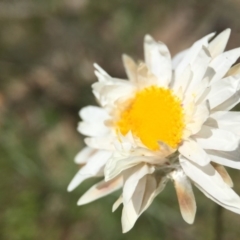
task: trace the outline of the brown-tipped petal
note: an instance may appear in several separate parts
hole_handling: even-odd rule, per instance
[[[187,223],[192,224],[194,221],[195,216],[196,212],[196,204],[195,199],[190,180],[187,177],[181,170],[177,170],[179,171],[175,171],[172,175],[172,179],[173,178],[176,191],[180,208],[181,213],[183,218]]]
[[[123,53],[122,58],[125,69],[126,72],[128,77],[131,82],[136,82],[137,80],[137,66],[133,59],[127,55]]]
[[[225,168],[225,167],[222,166],[222,165],[212,162],[211,164],[220,175],[225,183],[230,187],[233,187],[233,182],[230,176]]]
[[[122,195],[120,195],[120,196],[113,205],[112,210],[112,212],[115,212],[117,209],[122,203],[123,202]]]
[[[113,192],[118,190],[122,185],[122,178],[118,177],[116,178],[106,182],[104,180],[91,187],[79,200],[77,204],[79,205],[83,205],[91,202],[107,195]]]

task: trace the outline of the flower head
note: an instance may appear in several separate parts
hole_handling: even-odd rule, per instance
[[[196,211],[196,205],[192,188],[192,184],[201,190],[206,196],[227,209],[240,214],[240,198],[232,189],[233,184],[224,166],[240,169],[239,153],[240,125],[240,112],[228,112],[240,101],[239,94],[240,65],[232,66],[240,55],[240,48],[224,52],[230,33],[228,28],[212,40],[214,33],[210,34],[194,43],[190,48],[180,53],[172,60],[168,48],[162,42],[157,42],[147,34],[144,41],[144,49],[145,61],[137,64],[128,55],[123,55],[123,61],[129,81],[110,77],[102,68],[95,64],[95,73],[99,81],[93,84],[93,92],[98,102],[101,107],[89,106],[84,108],[79,112],[82,119],[77,130],[89,137],[85,139],[87,146],[76,157],[75,161],[79,164],[85,164],[74,177],[68,188],[69,192],[87,178],[101,176],[105,178],[90,189],[79,199],[79,205],[88,203],[121,188],[122,193],[113,206],[113,211],[123,203],[122,218],[123,233],[129,231],[134,225],[137,219],[149,206],[157,195],[162,191],[169,180],[174,183],[182,216],[186,222],[193,223]]]

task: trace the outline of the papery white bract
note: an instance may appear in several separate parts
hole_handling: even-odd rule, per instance
[[[186,222],[193,223],[196,211],[196,204],[192,188],[192,184],[198,188],[208,197],[220,205],[236,213],[240,213],[240,198],[232,189],[233,183],[224,166],[240,169],[240,112],[228,112],[239,102],[240,82],[240,66],[234,64],[240,55],[240,48],[224,52],[230,33],[229,28],[218,35],[212,40],[214,33],[208,35],[194,43],[190,48],[180,53],[172,60],[168,49],[165,44],[155,41],[151,36],[147,35],[144,41],[144,48],[145,62],[137,64],[128,55],[123,55],[123,62],[129,81],[110,77],[102,68],[95,64],[95,73],[99,81],[93,84],[93,92],[98,102],[101,107],[90,106],[83,108],[80,112],[81,121],[78,128],[79,132],[87,136],[85,140],[87,147],[77,155],[75,161],[79,164],[85,164],[74,177],[68,188],[70,192],[87,178],[103,176],[104,180],[90,188],[78,201],[79,205],[85,204],[122,188],[122,193],[113,206],[113,212],[123,203],[122,218],[123,233],[129,231],[134,225],[138,217],[147,209],[154,199],[164,188],[168,180],[173,180],[179,202],[181,214]]]

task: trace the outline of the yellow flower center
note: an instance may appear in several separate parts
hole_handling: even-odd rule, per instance
[[[120,119],[117,123],[117,129],[122,133],[120,134],[126,135],[130,131],[141,140],[143,144],[152,150],[158,150],[160,149],[158,141],[162,141],[172,147],[172,148],[176,148],[181,141],[183,133],[184,125],[184,116],[182,107],[181,102],[177,96],[175,96],[171,90],[152,86],[145,89],[137,93],[132,101],[126,109],[120,114]]]

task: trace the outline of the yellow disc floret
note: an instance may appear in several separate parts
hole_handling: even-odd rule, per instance
[[[172,90],[153,86],[144,89],[144,90],[137,92],[134,98],[127,108],[120,114],[120,119],[117,123],[117,129],[124,135],[131,131],[133,135],[139,138],[145,146],[152,150],[156,150],[160,149],[158,142],[159,140],[167,144],[173,148],[176,148],[181,141],[183,133],[184,125],[184,116],[182,107],[181,102],[178,97],[173,94]]]

